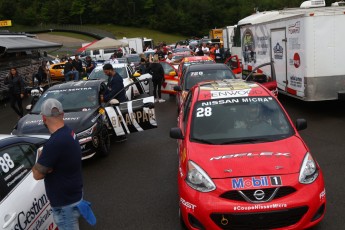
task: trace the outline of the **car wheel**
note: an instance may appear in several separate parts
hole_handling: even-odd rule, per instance
[[[181,214],[181,210],[179,208],[179,213],[180,227],[181,230],[188,230],[188,229],[185,223]]]
[[[106,126],[103,126],[101,131],[100,133],[100,137],[99,154],[102,156],[108,156],[110,152],[110,137]]]

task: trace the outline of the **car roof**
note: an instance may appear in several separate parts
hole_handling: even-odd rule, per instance
[[[195,93],[195,90],[199,91],[198,100],[199,101],[214,99],[225,99],[239,97],[253,97],[272,96],[269,90],[259,84],[255,82],[250,82],[239,79],[223,79],[225,80],[211,81],[207,81],[196,84],[192,89]]]
[[[100,86],[102,82],[105,82],[102,80],[82,80],[80,81],[71,81],[63,83],[50,87],[47,91],[53,90],[66,89],[72,89],[88,87]]]
[[[214,61],[211,57],[207,56],[189,56],[191,57],[187,57],[183,58],[182,62],[190,62],[197,61],[210,60]]]
[[[0,148],[11,145],[15,143],[27,142],[35,144],[41,143],[49,139],[50,136],[48,135],[25,135],[21,136],[5,134],[0,134]]]
[[[222,63],[201,63],[203,64],[199,64],[191,65],[186,68],[186,72],[189,71],[194,71],[207,70],[212,69],[210,70],[219,69],[225,69],[230,70],[229,67]]]

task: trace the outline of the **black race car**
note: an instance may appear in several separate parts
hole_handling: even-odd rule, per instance
[[[111,135],[119,137],[132,132],[136,132],[157,127],[154,109],[154,101],[153,96],[126,102],[120,104],[114,99],[107,104],[102,103],[101,99],[101,95],[106,86],[103,80],[89,80],[87,81],[72,81],[53,86],[46,91],[43,94],[28,114],[19,120],[11,134],[18,134],[16,135],[27,134],[49,134],[48,130],[44,125],[40,114],[42,103],[49,98],[55,98],[61,102],[64,110],[64,118],[65,124],[72,128],[77,135],[82,151],[82,159],[86,159],[91,157],[98,153],[104,156],[109,154],[110,147]]]

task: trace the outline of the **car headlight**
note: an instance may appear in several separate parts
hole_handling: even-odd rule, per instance
[[[309,152],[305,155],[300,171],[299,178],[299,182],[303,184],[309,184],[315,181],[319,174],[318,168],[315,161],[314,160],[310,153]]]
[[[188,164],[188,171],[186,179],[186,183],[191,187],[196,190],[202,192],[208,192],[212,191],[216,189],[215,185],[211,179],[204,170],[195,163],[193,161],[189,161]]]
[[[87,129],[83,131],[78,133],[77,135],[78,139],[81,139],[82,138],[91,136],[97,129],[97,123],[94,124],[94,125]]]

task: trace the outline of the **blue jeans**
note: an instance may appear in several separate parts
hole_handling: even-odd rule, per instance
[[[70,75],[73,75],[74,73],[74,80],[79,80],[79,72],[75,70],[71,70],[73,71],[70,71],[64,74],[65,78],[65,81],[69,81],[70,79]]]
[[[68,205],[60,207],[52,207],[54,221],[57,225],[58,226],[59,230],[79,230],[79,224],[78,220],[80,216],[80,212],[77,206],[81,201],[78,201],[78,202]]]

